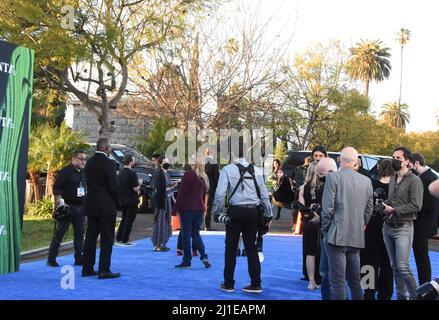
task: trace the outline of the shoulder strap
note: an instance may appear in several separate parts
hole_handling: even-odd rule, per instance
[[[230,197],[228,197],[226,205],[227,208],[229,204],[231,199],[236,192],[240,184],[243,182],[244,178],[245,170],[243,173],[240,169],[238,165],[238,168],[240,172],[240,178],[237,184],[231,194]]]
[[[257,194],[259,199],[261,200],[261,196],[260,189],[258,185],[256,180],[254,167],[253,164],[248,165],[250,166],[244,167],[244,166],[240,164],[236,164],[238,167],[241,173],[242,177],[244,177],[245,173],[245,172],[249,172],[253,179],[256,191]]]

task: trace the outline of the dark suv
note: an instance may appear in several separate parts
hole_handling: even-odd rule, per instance
[[[283,170],[287,176],[291,176],[294,172],[295,167],[303,164],[306,157],[311,156],[312,151],[294,151],[290,150],[287,152],[287,156],[282,166]],[[361,159],[362,165],[364,169],[368,170],[372,178],[376,178],[377,174],[377,164],[379,160],[384,159],[392,159],[388,156],[375,155],[359,154],[359,159]],[[338,166],[338,157],[340,156],[340,152],[328,152],[328,156],[334,159]]]
[[[109,158],[115,161],[117,173],[123,168],[123,159],[125,155],[133,155],[135,164],[132,170],[137,174],[141,187],[143,200],[142,203],[141,211],[146,211],[150,207],[151,199],[151,191],[150,184],[154,167],[151,161],[145,156],[137,150],[127,146],[116,144],[111,144],[111,151]],[[170,175],[172,182],[177,182],[177,186],[173,189],[175,198],[176,198],[184,172],[183,170],[179,170],[171,167],[168,171]],[[95,144],[89,143],[94,151]]]

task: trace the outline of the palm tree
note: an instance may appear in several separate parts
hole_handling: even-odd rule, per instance
[[[402,88],[403,70],[403,49],[405,44],[410,40],[410,36],[411,34],[410,30],[405,28],[401,28],[397,34],[396,42],[397,40],[401,46],[401,64],[400,83],[399,103],[400,105],[401,103]]]
[[[347,69],[348,73],[352,79],[360,80],[365,83],[365,95],[368,96],[369,90],[369,85],[370,81],[374,80],[378,82],[382,81],[390,76],[391,67],[390,62],[388,59],[391,55],[389,52],[390,48],[384,47],[382,41],[378,40],[368,41],[370,40],[361,40],[357,42],[355,47],[349,48],[351,55],[347,63]]]
[[[382,121],[386,123],[390,126],[394,128],[400,128],[405,130],[406,126],[409,122],[410,118],[409,108],[407,104],[400,104],[396,102],[391,102],[383,105],[383,109],[380,114]]]

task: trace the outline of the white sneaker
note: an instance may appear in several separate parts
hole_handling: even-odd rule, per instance
[[[127,246],[136,246],[136,243],[135,242],[131,242],[129,241],[125,243],[122,243],[122,245]]]

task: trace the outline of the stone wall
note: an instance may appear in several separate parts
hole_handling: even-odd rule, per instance
[[[124,116],[117,108],[116,110],[112,110],[112,118],[115,122],[115,130],[112,136],[111,143],[132,146],[136,145],[135,141],[138,136],[145,135],[148,127],[148,123],[147,119],[131,119]],[[88,142],[96,142],[99,136],[99,125],[94,114],[82,106],[81,102],[73,101],[69,101],[67,104],[66,121],[69,126],[74,130],[83,132],[86,136]]]

